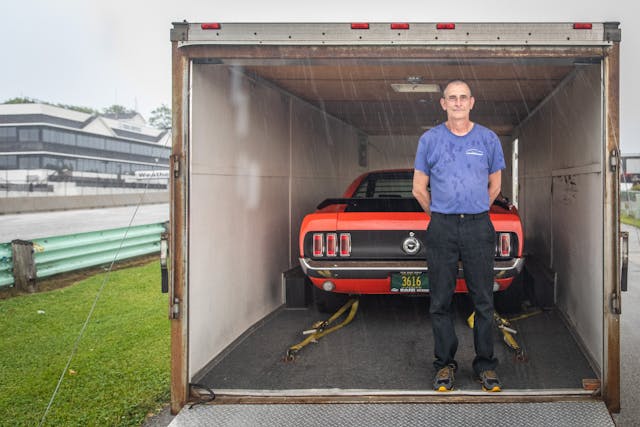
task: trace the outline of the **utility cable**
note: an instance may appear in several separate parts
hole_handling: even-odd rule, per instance
[[[209,403],[215,400],[216,396],[213,390],[207,386],[202,384],[196,383],[191,383],[190,385],[191,391],[197,393],[198,400],[194,402],[189,405],[188,409],[192,409],[193,407],[197,405]]]
[[[92,316],[98,301],[109,279],[113,267],[123,246],[129,231],[131,227],[149,186],[149,181],[147,181],[141,196],[139,199],[129,223],[121,240],[118,248],[113,258],[105,275],[105,277],[98,291],[91,307],[72,349],[72,351],[62,372],[52,395],[45,411],[38,425],[40,427],[43,425],[56,397],[61,385],[73,359],[78,349],[81,340]],[[152,168],[152,172],[157,169]]]

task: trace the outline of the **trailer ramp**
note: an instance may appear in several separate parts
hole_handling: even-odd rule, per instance
[[[187,405],[171,422],[170,427],[203,426],[261,426],[265,427],[308,426],[420,426],[424,425],[453,426],[475,425],[480,426],[528,426],[537,427],[546,425],[561,426],[614,426],[613,421],[603,401],[570,401],[560,402],[469,404],[457,403],[409,404],[226,404],[193,406],[190,410]]]

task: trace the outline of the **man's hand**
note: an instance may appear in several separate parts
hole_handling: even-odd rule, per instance
[[[419,203],[423,209],[429,216],[431,215],[430,206],[431,200],[429,191],[427,189],[429,182],[429,176],[423,172],[418,170],[414,170],[413,185],[412,193]]]

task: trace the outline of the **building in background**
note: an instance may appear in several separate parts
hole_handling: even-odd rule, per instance
[[[635,185],[640,184],[640,153],[624,153],[620,155],[621,161],[621,173],[620,182],[621,190],[630,190]]]
[[[133,193],[142,191],[166,192],[168,187],[170,144],[170,132],[148,126],[142,116],[137,113],[117,116],[107,115],[93,115],[44,104],[0,104],[0,198],[38,196],[68,196]]]

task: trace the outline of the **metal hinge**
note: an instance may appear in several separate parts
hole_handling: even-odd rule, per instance
[[[173,164],[173,172],[174,178],[179,178],[180,176],[180,155],[178,154],[174,154],[170,156]]]
[[[619,292],[615,292],[611,294],[610,303],[611,301],[611,309],[612,313],[617,315],[621,314],[621,306],[620,295],[617,293]]]
[[[619,154],[617,149],[613,149],[610,153],[609,161],[610,171],[613,172],[617,172],[618,167],[619,163]]]
[[[174,301],[171,307],[171,313],[170,315],[171,319],[179,319],[180,315],[180,302],[179,298],[174,298]]]

